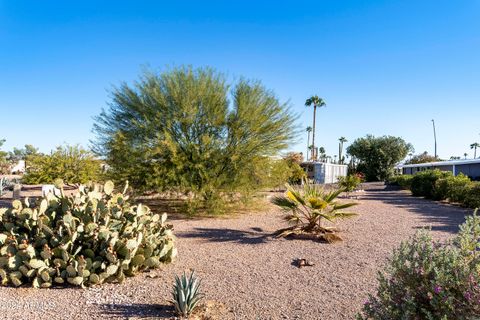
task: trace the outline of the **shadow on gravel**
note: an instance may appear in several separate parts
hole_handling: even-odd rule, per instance
[[[107,316],[111,317],[126,318],[134,317],[135,318],[165,318],[169,319],[174,318],[175,314],[174,306],[170,305],[141,304],[101,304],[102,313]]]
[[[431,226],[432,231],[440,231],[454,233],[458,232],[458,226],[464,222],[466,215],[473,213],[473,210],[463,208],[449,204],[412,196],[409,192],[396,187],[386,186],[368,189],[362,197],[362,199],[369,200],[376,200],[399,207],[419,215],[422,219],[423,224],[416,227],[421,228]]]
[[[266,243],[271,235],[266,233],[260,228],[251,228],[252,231],[239,230],[223,228],[219,229],[211,228],[206,228],[196,227],[193,231],[187,232],[177,232],[176,235],[178,237],[203,239],[207,241],[214,242],[232,242],[242,244],[259,244]]]

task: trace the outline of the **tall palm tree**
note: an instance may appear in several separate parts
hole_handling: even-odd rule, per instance
[[[343,146],[346,141],[347,143],[347,139],[344,137],[340,137],[339,140],[339,164],[343,164],[343,162],[344,162],[342,157],[343,151]]]
[[[466,153],[464,153],[465,160],[466,159],[467,159],[468,154]]]
[[[306,129],[307,135],[308,133],[307,140],[307,162],[309,158],[308,154],[309,154],[308,150],[310,150],[310,136],[312,131],[312,127],[310,126],[309,125]]]
[[[313,147],[312,156],[312,160],[316,160],[315,147],[315,133],[316,125],[315,127],[316,121],[316,108],[318,107],[322,107],[326,106],[326,104],[324,100],[316,95],[315,95],[313,96],[312,96],[306,100],[305,105],[306,106],[308,107],[313,105],[314,112],[313,117],[313,126],[312,143]]]
[[[318,152],[320,155],[321,161],[324,161],[326,156],[326,151],[324,147],[320,147],[318,148]]]
[[[476,154],[477,148],[480,148],[480,144],[477,142],[473,143],[470,146],[471,149],[474,149],[474,159],[476,158]]]

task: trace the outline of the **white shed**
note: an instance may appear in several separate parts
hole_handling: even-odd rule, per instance
[[[321,162],[305,162],[300,165],[306,170],[308,178],[314,180],[315,183],[324,184],[334,183],[338,182],[338,178],[342,177],[347,175],[348,167],[347,165],[327,163]]]

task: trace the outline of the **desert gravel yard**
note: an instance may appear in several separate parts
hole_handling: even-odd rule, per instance
[[[392,249],[415,232],[419,228],[431,226],[435,239],[449,239],[457,230],[457,226],[463,222],[465,214],[472,211],[449,205],[411,197],[407,191],[385,189],[384,185],[376,184],[368,187],[360,196],[359,205],[353,208],[360,216],[341,223],[343,243],[327,244],[304,240],[291,240],[271,238],[271,233],[284,226],[280,212],[272,206],[267,212],[243,215],[234,218],[220,219],[171,220],[175,227],[179,257],[175,262],[160,269],[131,278],[120,285],[108,284],[101,287],[84,290],[67,288],[61,289],[0,288],[0,310],[2,319],[95,319],[118,318],[172,318],[172,311],[169,302],[174,275],[193,268],[203,280],[202,284],[207,300],[219,302],[212,309],[219,319],[352,319],[361,308],[368,294],[376,289],[376,271],[384,264]],[[298,268],[291,262],[297,258],[307,258],[314,266]]]

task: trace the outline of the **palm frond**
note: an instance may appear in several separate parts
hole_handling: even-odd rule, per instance
[[[333,215],[321,212],[317,215],[320,216],[330,222],[334,222],[335,218],[336,218],[335,215]]]
[[[287,184],[287,190],[284,196],[291,200],[299,203],[303,205],[305,205],[305,200],[301,193],[297,190],[291,186]]]
[[[319,209],[324,209],[328,206],[328,202],[321,198],[315,197],[316,198],[311,198],[307,199],[308,202],[311,208],[314,209],[318,210]]]
[[[349,212],[335,212],[335,219],[342,219],[351,218],[358,215],[357,213]]]
[[[339,196],[344,190],[342,189],[338,189],[327,193],[325,196],[325,202],[326,200],[329,204],[331,202]]]
[[[285,210],[293,210],[297,207],[297,203],[283,196],[276,196],[272,198],[271,202],[276,205]]]
[[[340,210],[351,207],[358,205],[358,203],[352,202],[348,203],[335,203],[333,207],[333,210]]]

